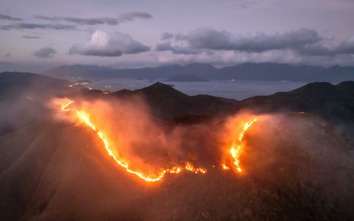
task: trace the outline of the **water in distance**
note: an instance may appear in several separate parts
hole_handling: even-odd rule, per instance
[[[172,86],[176,89],[188,95],[192,95],[205,94],[219,97],[230,98],[241,100],[251,97],[261,95],[270,95],[279,92],[286,92],[298,88],[308,83],[304,82],[276,81],[246,81],[242,80],[226,81],[189,82],[166,82],[163,80],[140,80],[130,79],[108,78],[91,80],[87,85],[88,87],[104,91],[110,91],[112,92],[124,89],[134,90],[146,87],[158,82],[158,81]]]

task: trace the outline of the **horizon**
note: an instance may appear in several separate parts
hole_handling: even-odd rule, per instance
[[[258,63],[254,62],[249,62],[219,66],[208,63],[194,63],[178,64],[180,63],[163,64],[155,66],[128,67],[122,67],[106,66],[98,64],[65,64],[54,66],[50,66],[47,68],[40,68],[40,71],[30,71],[22,70],[20,66],[19,70],[12,70],[13,67],[7,69],[1,69],[5,66],[0,62],[0,73],[7,72],[27,72],[42,75],[49,71],[53,70],[57,68],[68,67],[78,66],[85,67],[90,67],[105,68],[115,70],[130,70],[155,68],[170,67],[178,66],[181,67],[186,67],[192,65],[200,65],[211,66],[219,70],[225,68],[238,66],[250,64],[251,65],[262,65],[266,64],[275,65],[288,65],[296,68],[301,66],[328,69],[335,67],[339,67],[344,68],[348,67],[350,68],[354,68],[354,64],[352,65],[345,65],[335,64],[326,66],[313,64],[296,64],[288,63],[266,62],[262,62]],[[5,67],[6,68],[6,64]]]
[[[188,1],[168,2],[155,0],[130,2],[108,0],[104,1],[92,0],[83,2],[31,0],[32,7],[23,9],[21,0],[0,2],[0,30],[2,43],[0,47],[0,71],[17,71],[42,72],[58,66],[79,64],[100,66],[118,69],[167,66],[166,65],[184,65],[194,63],[206,63],[217,67],[230,66],[246,63],[274,63],[328,67],[336,65],[345,66],[354,66],[354,35],[351,22],[354,18],[354,2],[345,0],[333,1],[326,0],[292,1],[269,0],[260,2],[249,0],[234,1],[226,0],[215,2],[211,0],[187,2]]]

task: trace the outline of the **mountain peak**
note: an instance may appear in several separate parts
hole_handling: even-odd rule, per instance
[[[175,89],[171,86],[166,84],[164,84],[160,82],[157,82],[147,87],[138,90],[136,91],[140,91],[144,93],[153,93],[153,94],[157,93],[161,93],[166,94],[173,95],[173,94],[181,96],[186,96],[185,94]]]

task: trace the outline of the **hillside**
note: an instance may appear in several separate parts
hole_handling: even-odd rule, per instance
[[[247,174],[241,175],[208,166],[209,173],[200,175],[183,173],[177,176],[169,175],[159,184],[146,185],[133,176],[128,174],[105,155],[101,142],[93,136],[92,132],[81,126],[46,121],[37,123],[0,137],[1,164],[0,177],[0,215],[5,220],[115,220],[119,219],[130,220],[279,220],[317,220],[350,219],[354,214],[351,206],[354,202],[354,196],[352,191],[354,187],[353,176],[354,162],[348,155],[348,150],[354,146],[328,123],[310,115],[294,114],[265,119],[247,136],[248,146],[247,153],[242,161]],[[202,140],[216,144],[214,134],[208,134],[202,137],[189,137],[189,139]],[[218,147],[212,145],[212,150]]]
[[[13,72],[2,72],[0,75],[0,99],[4,99],[8,98],[11,99],[15,96],[17,96],[25,91],[31,91],[38,96],[51,96],[55,93],[66,90],[70,82],[61,79],[57,79],[36,74],[31,73]]]
[[[102,91],[67,87],[67,82],[26,73],[7,74],[5,80],[0,82],[8,90],[0,92],[7,95],[5,100],[0,102],[1,114],[7,117],[0,121],[0,127],[11,121],[11,129],[0,132],[0,216],[5,220],[191,220],[351,220],[354,216],[352,208],[354,201],[354,159],[352,155],[354,148],[353,136],[348,133],[354,124],[354,82],[345,82],[335,85],[328,83],[313,83],[289,92],[279,93],[269,96],[261,96],[239,101],[203,95],[188,96],[165,84],[156,83],[148,87],[133,91],[124,90],[105,95]],[[121,153],[129,150],[132,157],[145,165],[164,162],[179,163],[186,159],[207,169],[207,174],[195,174],[184,171],[179,174],[167,174],[159,183],[146,183],[136,176],[127,172],[108,155],[103,142],[92,129],[77,121],[68,121],[64,116],[58,117],[55,110],[47,108],[49,99],[60,96],[72,98],[79,105],[86,105],[92,119],[101,119],[97,130],[110,137],[110,144]],[[257,120],[244,137],[240,162],[243,170],[241,174],[222,169],[220,162],[227,150],[225,139],[230,139],[228,130],[232,122],[237,124],[231,130],[244,127],[242,122],[253,116],[249,113],[256,114]],[[38,95],[34,102],[26,97],[27,103],[18,98],[28,95],[28,90]],[[103,113],[102,117],[94,114]],[[129,138],[133,141],[125,143]]]
[[[258,111],[267,113],[272,112],[282,112],[295,111],[311,113],[321,117],[331,122],[341,126],[346,130],[354,134],[353,126],[354,124],[354,81],[349,81],[334,85],[327,83],[312,83],[292,91],[288,92],[281,92],[268,96],[259,96],[243,100],[240,105],[244,108],[250,108]]]

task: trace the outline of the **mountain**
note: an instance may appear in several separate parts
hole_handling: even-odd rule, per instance
[[[214,73],[217,69],[211,65],[203,64],[189,64],[191,65],[182,66],[174,65],[168,66],[164,66],[153,68],[127,69],[114,69],[96,66],[87,65],[81,65],[63,66],[52,69],[47,71],[42,74],[45,75],[69,79],[72,77],[88,77],[95,78],[106,77],[129,78],[136,79],[134,78],[153,79],[167,79],[179,75],[194,75],[198,76],[203,75],[209,76],[209,75]]]
[[[0,213],[3,220],[147,220],[328,220],[340,219],[349,220],[354,216],[352,206],[354,202],[353,161],[348,155],[348,149],[353,147],[345,137],[327,122],[313,116],[304,114],[290,114],[262,121],[254,128],[260,128],[247,136],[248,144],[247,154],[242,159],[247,174],[239,175],[232,172],[210,167],[207,174],[197,174],[184,173],[165,177],[161,183],[147,184],[126,172],[105,154],[101,141],[84,127],[52,121],[42,121],[29,125],[0,137]],[[184,138],[194,142],[207,141],[212,145],[212,149],[201,146],[211,157],[215,152],[218,142],[212,142],[219,129],[215,128],[212,133],[194,137],[191,133]],[[199,127],[192,127],[194,131]]]
[[[354,134],[354,81],[348,81],[335,85],[328,83],[311,83],[290,92],[281,92],[268,96],[258,96],[243,100],[240,104],[241,107],[248,108],[267,113],[272,112],[287,112],[291,111],[311,113],[321,117],[337,125],[341,125],[342,128],[351,133]]]
[[[111,96],[118,97],[123,97],[129,95],[135,95],[143,98],[152,110],[152,113],[155,117],[164,119],[169,121],[173,121],[177,119],[189,118],[197,115],[200,116],[218,116],[232,113],[236,109],[238,102],[232,99],[228,99],[206,95],[189,96],[179,91],[168,85],[158,82],[151,86],[133,91],[127,91],[125,90],[112,93]]]
[[[292,91],[266,96],[259,96],[240,101],[203,95],[189,96],[167,85],[159,83],[134,91],[124,90],[109,94],[100,91],[68,87],[68,82],[27,73],[7,73],[0,83],[6,90],[0,91],[0,97],[7,93],[5,101],[0,102],[0,114],[21,112],[11,117],[18,120],[16,127],[0,134],[0,217],[4,220],[177,220],[352,220],[354,213],[352,206],[354,202],[354,159],[351,154],[354,150],[354,134],[350,135],[345,128],[354,128],[353,113],[354,82],[345,82],[335,85],[328,83],[313,83]],[[207,168],[207,174],[180,173],[166,175],[160,183],[147,183],[128,173],[110,157],[96,133],[83,125],[57,119],[51,111],[43,107],[49,99],[56,96],[69,97],[88,102],[111,102],[111,107],[126,106],[136,98],[142,99],[150,108],[154,123],[160,126],[157,136],[148,137],[154,127],[143,127],[142,141],[144,145],[136,149],[136,154],[147,157],[140,159],[144,162],[159,162],[158,158],[150,157],[152,149],[162,154],[164,159],[176,158],[173,153],[187,157]],[[230,127],[230,118],[245,121],[245,112],[259,114],[258,119],[244,135],[244,144],[240,161],[245,172],[240,174],[222,169],[219,161],[227,150],[225,146],[225,128]],[[122,130],[126,129],[137,135],[133,122],[126,122],[125,115],[117,109],[112,108],[112,115],[103,117],[103,125],[108,127],[122,123]],[[139,110],[131,109],[135,123],[144,126]],[[33,102],[27,99],[28,89],[42,98]],[[153,149],[161,142],[169,148],[165,154],[161,148]],[[136,138],[132,145],[140,144]],[[32,115],[31,121],[23,119]],[[21,97],[30,102],[22,103]],[[177,148],[175,142],[183,144]],[[12,102],[12,109],[7,107]],[[118,137],[119,130],[114,135]]]
[[[29,90],[36,93],[38,96],[42,96],[46,95],[50,96],[54,93],[61,91],[63,91],[67,89],[70,82],[61,79],[57,79],[36,74],[31,73],[13,72],[2,72],[0,75],[0,99],[12,98],[24,92]]]
[[[176,76],[194,76],[205,79],[212,80],[247,80],[270,81],[282,81],[280,80],[307,82],[312,82],[323,81],[337,83],[343,81],[354,80],[354,67],[345,67],[335,66],[327,68],[302,65],[300,66],[296,66],[288,64],[270,63],[247,63],[218,69],[208,64],[191,64],[183,66],[175,65],[150,68],[130,69],[116,69],[94,66],[75,65],[69,66],[63,66],[49,70],[43,74],[68,79],[72,77],[95,78],[109,77],[137,79],[159,79],[164,80],[172,78]]]

